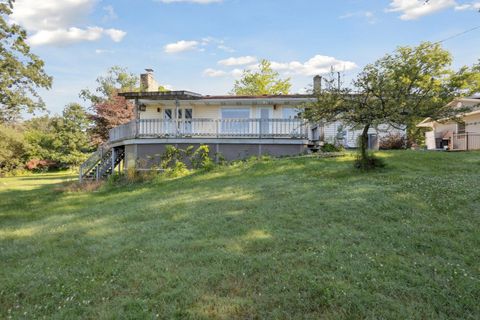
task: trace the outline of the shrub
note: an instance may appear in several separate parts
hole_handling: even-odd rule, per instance
[[[22,170],[27,157],[27,152],[28,146],[24,139],[22,132],[18,129],[13,127],[4,125],[0,125],[0,176],[8,173],[13,171]]]
[[[181,162],[176,162],[174,166],[173,167],[166,170],[165,172],[168,177],[180,177],[185,175],[189,173],[189,171],[185,163]]]
[[[333,144],[329,143],[325,143],[320,149],[323,152],[339,152],[343,150],[344,149],[340,146],[337,146]]]
[[[379,148],[382,150],[393,150],[404,149],[406,145],[406,140],[404,136],[400,134],[396,133],[398,134],[390,134],[386,136],[381,138],[379,144]]]
[[[215,165],[213,160],[210,157],[210,151],[208,146],[206,145],[200,145],[193,153],[190,159],[193,168],[196,169],[210,170],[214,168]]]
[[[33,159],[29,161],[28,161],[26,165],[26,168],[31,171],[45,172],[46,171],[53,169],[58,169],[58,165],[57,162],[50,160],[45,160]]]

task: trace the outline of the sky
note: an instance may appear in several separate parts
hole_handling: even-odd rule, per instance
[[[345,82],[349,81],[366,65],[401,46],[418,44],[422,41],[441,41],[480,25],[480,0],[430,0],[426,5],[423,0],[182,0],[17,0],[10,20],[21,25],[28,31],[28,41],[33,52],[45,60],[45,69],[54,79],[52,89],[39,91],[51,114],[60,113],[66,104],[77,101],[88,107],[77,95],[84,88],[95,89],[95,79],[114,65],[125,67],[134,74],[140,74],[147,68],[154,69],[157,82],[173,90],[188,90],[209,95],[229,93],[243,69],[255,70],[260,59],[272,60],[272,67],[284,77],[290,77],[293,85],[292,93],[304,92],[311,84],[314,75],[328,73],[331,67],[343,73]],[[476,63],[480,58],[480,28],[448,40],[442,45],[453,54],[455,68]]]

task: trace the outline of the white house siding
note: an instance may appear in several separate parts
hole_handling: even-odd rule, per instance
[[[358,137],[362,134],[363,130],[361,129],[355,129],[344,125],[339,121],[327,124],[324,127],[324,137],[326,142],[332,143],[336,140],[337,136],[342,136],[339,131],[340,129],[343,134],[344,139],[342,144],[347,148],[354,148],[358,147]],[[406,135],[405,130],[395,128],[388,125],[384,124],[374,128],[370,128],[368,132],[370,134],[377,134],[379,140],[380,139],[386,136],[395,134]]]
[[[476,114],[474,115],[468,116],[464,118],[464,119],[466,126],[466,132],[471,133],[480,134],[480,114]]]

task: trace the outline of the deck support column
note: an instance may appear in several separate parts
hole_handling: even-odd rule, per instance
[[[116,148],[112,147],[111,164],[111,174],[112,176],[115,172],[115,149]]]

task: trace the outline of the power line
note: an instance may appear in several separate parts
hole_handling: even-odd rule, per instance
[[[451,36],[439,41],[438,41],[433,44],[439,44],[447,41],[457,37],[473,31],[479,29],[480,29],[480,25],[475,27],[474,27],[470,29],[466,30]]]

